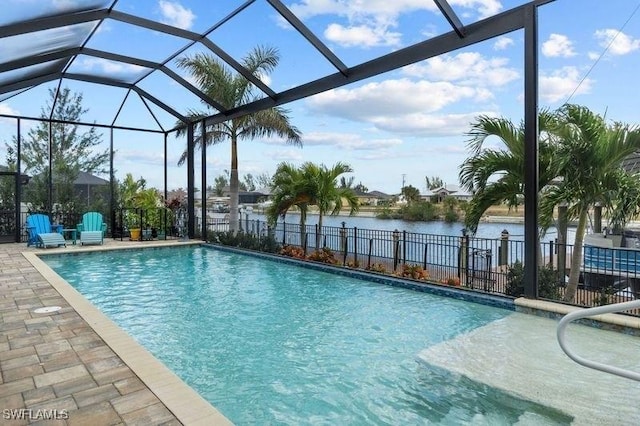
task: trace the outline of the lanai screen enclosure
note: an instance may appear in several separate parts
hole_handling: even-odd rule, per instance
[[[126,0],[80,0],[72,2],[41,2],[26,4],[11,3],[4,5],[0,23],[0,103],[16,96],[28,96],[33,88],[52,82],[57,83],[57,94],[64,80],[80,81],[102,86],[125,89],[126,94],[112,121],[80,124],[108,128],[110,133],[111,211],[114,212],[113,197],[114,167],[113,155],[114,129],[156,133],[164,138],[164,155],[165,197],[167,190],[167,145],[169,136],[180,129],[186,130],[187,142],[188,235],[193,238],[195,231],[194,213],[195,163],[194,141],[196,129],[268,108],[281,105],[359,81],[518,30],[524,29],[524,118],[526,130],[525,211],[525,295],[536,298],[538,227],[537,220],[538,200],[537,121],[538,57],[537,25],[538,8],[555,0],[538,0],[527,2],[504,12],[478,21],[464,24],[448,0],[433,0],[439,12],[451,27],[450,31],[356,65],[348,66],[281,0],[250,0],[238,2],[231,11],[228,4],[207,3],[206,7],[220,12],[209,28],[197,32],[127,13]],[[294,30],[291,37],[300,37],[308,49],[314,49],[329,71],[319,77],[311,77],[296,85],[278,93],[242,66],[239,60],[213,41],[212,37],[223,25],[239,35],[264,30],[236,24],[236,17],[259,9],[264,13],[276,14]],[[195,47],[212,54],[253,84],[263,94],[262,98],[227,110],[171,68],[174,59]],[[159,35],[158,47],[167,46],[164,60],[153,61],[125,53],[125,46],[108,43],[108,31],[100,31],[107,24],[133,26],[136,31]],[[169,84],[176,85],[212,107],[217,112],[196,122],[190,121],[184,112],[172,107],[171,98],[145,89],[145,80],[162,77]],[[0,179],[15,181],[15,206],[5,220],[15,221],[8,239],[12,241],[20,241],[21,170],[20,156],[21,136],[21,120],[42,120],[38,117],[1,114],[0,118],[16,120],[17,171],[0,171]],[[151,118],[135,127],[115,125],[129,95],[138,96],[147,109]],[[81,60],[98,59],[135,67],[136,72],[127,74],[79,71],[77,65]],[[178,125],[163,126],[153,112],[158,109],[174,117]],[[202,149],[202,188],[206,188],[206,149]],[[51,203],[52,182],[49,172],[49,207]],[[206,217],[206,203],[202,202],[202,218]],[[206,235],[206,222],[202,220],[202,235]],[[173,41],[163,45],[164,37]]]

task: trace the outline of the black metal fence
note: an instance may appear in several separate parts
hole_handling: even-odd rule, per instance
[[[344,227],[307,225],[302,228],[297,223],[278,223],[271,229],[265,221],[244,219],[239,222],[239,229],[249,234],[264,236],[271,233],[281,245],[301,247],[304,254],[308,255],[322,248],[331,249],[341,265],[394,273],[404,265],[419,266],[428,272],[429,281],[439,283],[455,282],[463,287],[488,293],[515,296],[522,295],[523,278],[524,241],[512,239],[506,231],[494,239],[474,237],[470,235],[451,236],[418,233],[396,230],[392,231]],[[624,271],[605,271],[589,263],[582,263],[578,288],[572,304],[582,306],[595,306],[631,300],[640,296],[640,273],[637,279],[634,271],[640,271],[640,256],[626,255]],[[539,298],[562,302],[565,295],[573,250],[573,246],[551,240],[540,243]],[[230,223],[225,219],[208,220],[208,231],[227,231]]]

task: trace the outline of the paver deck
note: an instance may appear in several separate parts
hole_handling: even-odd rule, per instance
[[[26,244],[0,244],[0,420],[0,424],[15,425],[31,424],[44,425],[195,425],[230,424],[224,417],[162,364],[55,274],[36,256],[37,252],[68,252],[133,246],[139,243],[105,240],[105,245],[89,248],[71,245],[67,248],[51,249],[26,248]],[[36,313],[34,309],[59,305],[60,310],[48,313]],[[140,243],[146,247],[151,243]]]

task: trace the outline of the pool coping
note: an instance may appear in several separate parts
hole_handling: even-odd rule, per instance
[[[22,254],[42,276],[71,306],[149,389],[183,425],[232,425],[232,422],[180,378],[88,300],[47,265],[40,257],[45,256],[103,251],[140,249],[147,248],[163,248],[193,245],[201,245],[200,241],[137,245],[126,247],[110,247],[78,249],[71,253],[61,251],[39,252],[23,252]]]

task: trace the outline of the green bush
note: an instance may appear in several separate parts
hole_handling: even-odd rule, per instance
[[[208,241],[223,245],[259,251],[271,253],[280,253],[281,247],[272,235],[268,236],[257,236],[241,232],[234,233],[231,231],[221,232],[223,231],[215,231],[208,234]]]
[[[542,298],[556,300],[560,297],[558,273],[548,266],[539,267],[538,280],[538,296]],[[524,267],[522,263],[518,261],[509,267],[507,274],[507,281],[506,294],[515,297],[521,297],[524,293]]]
[[[436,217],[436,209],[432,203],[425,201],[417,201],[402,207],[398,210],[399,219],[410,221],[433,221]]]

